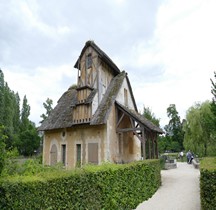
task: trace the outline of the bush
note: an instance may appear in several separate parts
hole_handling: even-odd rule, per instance
[[[87,166],[81,169],[77,169],[72,171],[55,170],[51,172],[44,172],[37,175],[21,176],[8,177],[0,180],[0,209],[105,209],[134,209],[140,203],[152,196],[161,184],[160,167],[160,160],[149,160],[147,161],[140,161],[124,165],[106,164],[99,166]]]
[[[6,156],[5,146],[6,147],[5,141],[8,137],[5,135],[4,134],[4,126],[1,126],[0,124],[0,176],[1,174],[5,164]]]
[[[201,203],[202,209],[216,209],[216,157],[212,158],[205,158],[201,160],[200,167],[201,171],[200,180],[200,185],[201,199]]]

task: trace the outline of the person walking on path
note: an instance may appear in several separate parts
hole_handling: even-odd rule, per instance
[[[182,163],[183,161],[184,152],[182,150],[180,153],[180,159]]]
[[[177,169],[163,170],[161,171],[162,179],[162,185],[154,195],[149,200],[145,201],[137,206],[136,210],[201,210],[200,197],[199,183],[200,171],[192,166],[194,165],[189,165],[184,162],[177,162]]]
[[[189,150],[186,155],[187,159],[187,163],[190,163],[192,154],[190,150]]]

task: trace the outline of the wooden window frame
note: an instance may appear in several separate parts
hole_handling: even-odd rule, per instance
[[[61,147],[62,152],[61,157],[62,162],[65,167],[66,165],[66,144],[62,144]]]
[[[86,69],[88,69],[92,67],[93,60],[92,59],[92,55],[90,52],[86,57]]]

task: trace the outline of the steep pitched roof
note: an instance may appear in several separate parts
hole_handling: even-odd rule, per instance
[[[120,89],[124,79],[125,78],[127,74],[123,71],[112,79],[108,88],[104,96],[95,113],[92,119],[90,124],[93,125],[104,124],[106,121],[108,116],[111,109],[111,107],[114,103],[118,93]]]
[[[127,77],[127,73],[123,71],[112,79],[108,88],[103,98],[91,120],[89,125],[94,125],[105,124],[111,110],[111,108],[114,103],[130,116],[135,119],[146,127],[160,134],[164,133],[160,128],[155,125],[138,113],[135,106],[135,110],[130,109],[116,101],[116,98],[119,91],[125,78],[127,78],[128,83],[130,81]],[[52,111],[50,115],[42,124],[37,130],[50,130],[64,128],[72,127],[74,124],[72,118],[73,106],[76,106],[77,100],[77,90],[75,89],[69,88],[61,97],[58,101],[58,103]],[[98,90],[93,90],[87,99],[85,103],[92,103],[93,98],[97,91]],[[133,94],[132,98],[133,100]]]
[[[70,127],[74,125],[72,118],[73,106],[76,106],[77,100],[77,90],[69,88],[61,97],[58,101],[58,103],[54,109],[52,111],[50,115],[42,124],[38,129],[39,130],[48,130],[64,128]],[[106,123],[106,121],[111,109],[111,107],[114,103],[123,82],[123,81],[127,74],[123,71],[112,79],[108,88],[102,100],[97,109],[90,122],[90,125],[97,125]],[[93,90],[92,92],[87,99],[85,103],[92,103],[93,98],[98,90]]]
[[[57,105],[56,106],[52,111],[48,118],[45,120],[44,121],[38,129],[39,130],[50,130],[62,128],[71,127],[72,125],[72,104],[75,104],[77,99],[77,92],[75,89],[69,88],[61,97],[58,101]]]
[[[116,103],[117,107],[119,107],[126,113],[137,121],[142,124],[149,129],[155,131],[157,133],[162,134],[164,133],[162,129],[161,129],[157,126],[152,123],[152,122],[148,120],[143,116],[134,110],[130,109],[127,107],[117,102]]]
[[[123,82],[125,78],[128,84],[129,89],[132,100],[134,105],[135,111],[131,110],[124,106],[116,102],[117,105],[122,108],[126,112],[142,124],[158,133],[164,133],[161,129],[154,125],[149,121],[147,119],[143,118],[138,114],[136,105],[131,86],[126,72],[124,71],[121,72],[118,68],[108,56],[92,41],[87,41],[74,67],[79,68],[78,64],[80,59],[84,53],[87,47],[91,46],[97,52],[99,56],[104,62],[108,64],[113,71],[115,76],[111,81],[108,87],[104,96],[90,122],[83,122],[79,124],[87,124],[94,125],[105,124],[109,115],[112,106],[115,102],[118,94],[121,88]],[[49,117],[42,123],[38,130],[49,130],[72,127],[74,125],[72,117],[73,107],[77,105],[78,101],[77,100],[77,89],[69,88],[61,97],[58,102],[58,103],[51,113]],[[89,96],[84,103],[88,104],[92,103],[94,97],[97,92],[97,89],[93,89]]]
[[[94,42],[95,41],[88,40],[90,41],[87,41],[83,49],[82,50],[80,55],[74,66],[75,68],[79,69],[79,61],[85,52],[88,47],[91,46],[98,54],[102,61],[103,61],[110,66],[113,71],[115,75],[121,72],[120,71],[120,70],[116,65],[109,57],[106,53],[99,48]]]

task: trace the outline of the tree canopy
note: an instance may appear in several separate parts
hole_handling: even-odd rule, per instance
[[[211,102],[207,101],[202,103],[197,103],[193,106],[188,109],[186,116],[186,121],[184,124],[184,129],[185,133],[184,140],[184,145],[187,150],[192,150],[193,152],[202,156],[205,156],[213,154],[216,152],[216,144],[215,140],[213,136],[213,130],[215,129],[213,124],[214,116],[211,109]]]
[[[214,126],[216,129],[216,72],[214,72],[214,81],[213,79],[209,79],[211,80],[212,87],[211,92],[213,96],[211,104],[211,110],[214,116]]]
[[[155,115],[149,107],[145,107],[144,105],[143,112],[143,116],[147,119],[149,120],[154,124],[158,126],[160,126],[160,119],[157,119]]]
[[[47,98],[45,102],[44,101],[43,105],[46,111],[46,113],[41,115],[40,118],[41,116],[42,120],[40,123],[42,123],[46,118],[47,120],[47,118],[50,114],[53,109],[52,104],[53,106],[53,100],[49,98]]]
[[[184,134],[181,120],[177,110],[175,104],[170,104],[170,105],[167,109],[167,115],[170,119],[168,125],[167,124],[164,128],[166,132],[166,141],[170,142],[169,143],[169,150],[175,151],[179,151],[183,150],[183,142]]]
[[[0,68],[0,126],[4,126],[4,134],[7,138],[4,139],[5,147],[7,151],[16,147],[17,147],[20,153],[24,155],[31,155],[33,151],[39,147],[39,143],[38,136],[34,123],[29,120],[30,110],[30,106],[28,103],[27,98],[28,97],[24,96],[21,112],[20,109],[20,98],[18,93],[16,93],[10,89],[7,83],[4,79],[4,75],[2,70]],[[32,135],[28,135],[28,142],[24,136],[25,131],[31,133]],[[26,147],[32,147],[31,152],[24,152]]]

